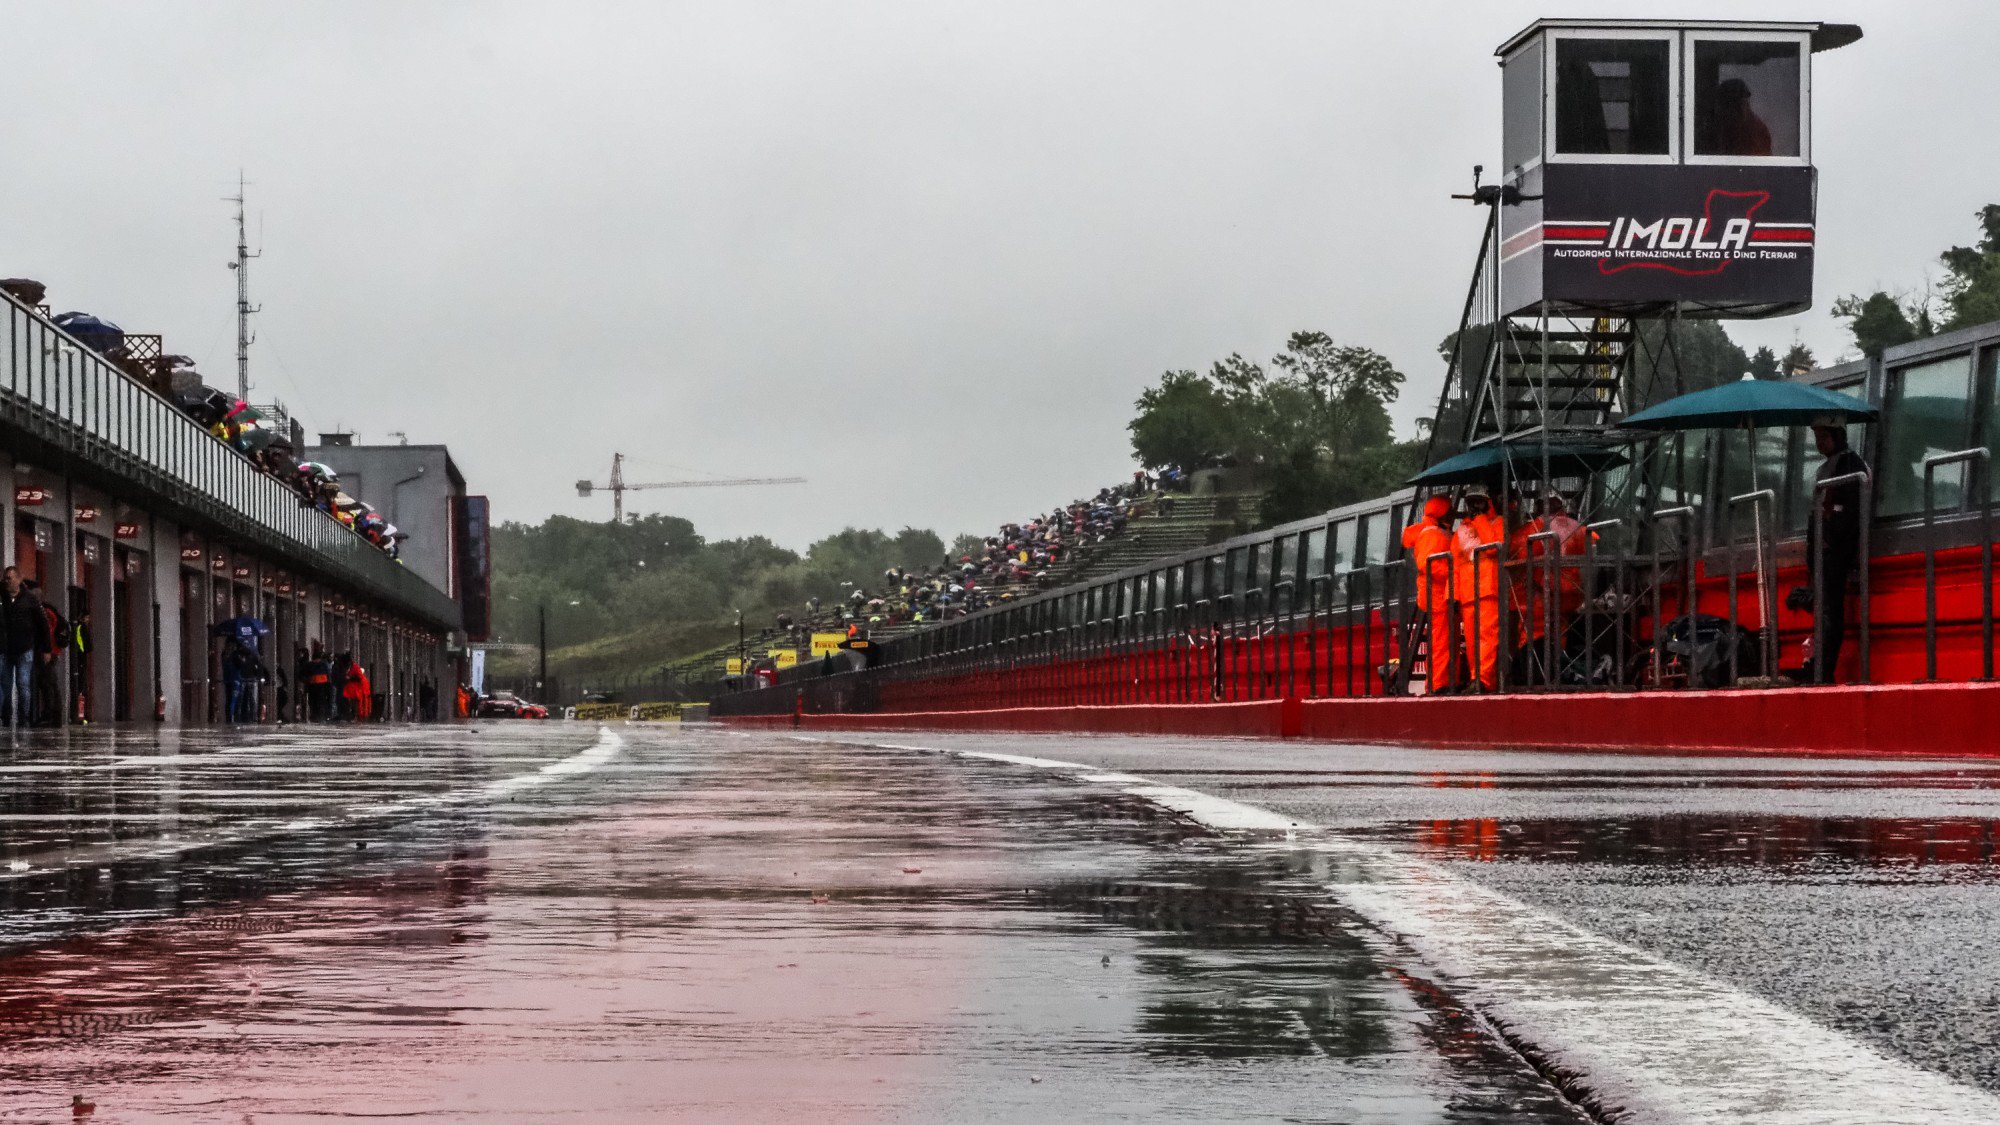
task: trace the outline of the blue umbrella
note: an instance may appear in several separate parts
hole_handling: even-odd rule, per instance
[[[1408,480],[1412,484],[1440,485],[1473,482],[1493,478],[1503,464],[1509,463],[1515,479],[1534,479],[1540,475],[1542,467],[1542,448],[1538,441],[1527,440],[1506,444],[1496,443],[1477,447],[1439,462]],[[1547,449],[1551,474],[1558,477],[1587,475],[1627,463],[1627,457],[1612,449],[1573,443],[1551,443]]]
[[[1860,399],[1825,389],[1794,382],[1747,379],[1675,397],[1630,416],[1618,423],[1621,428],[1658,431],[1833,424],[1873,420],[1879,413]]]
[[[52,318],[53,323],[67,332],[85,346],[102,353],[122,347],[124,343],[124,332],[119,326],[90,314],[72,311],[59,314]]]

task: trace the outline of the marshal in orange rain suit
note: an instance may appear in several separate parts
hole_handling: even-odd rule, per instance
[[[1478,554],[1476,568],[1474,550],[1483,545],[1505,542],[1504,520],[1490,510],[1490,503],[1487,510],[1461,518],[1453,533],[1455,585],[1461,608],[1461,632],[1469,664],[1480,686],[1489,691],[1497,688],[1497,669],[1500,644],[1500,594],[1501,572],[1505,568],[1504,547],[1501,552],[1486,551]]]
[[[1452,565],[1452,536],[1449,528],[1451,503],[1442,497],[1432,497],[1426,501],[1421,518],[1404,529],[1401,542],[1416,567],[1416,596],[1418,608],[1428,615],[1430,632],[1427,654],[1428,691],[1436,693],[1452,684],[1453,654],[1451,645],[1450,572]],[[1428,562],[1434,555],[1440,560],[1435,563]]]
[[[1532,642],[1541,640],[1547,628],[1548,566],[1549,542],[1531,538],[1548,531],[1555,533],[1559,559],[1556,568],[1556,624],[1559,638],[1584,602],[1583,576],[1572,560],[1587,553],[1589,543],[1598,536],[1559,507],[1519,528],[1509,550],[1512,558],[1528,560],[1521,584],[1530,593],[1524,598],[1522,590],[1515,590],[1515,604],[1525,623],[1527,636]]]

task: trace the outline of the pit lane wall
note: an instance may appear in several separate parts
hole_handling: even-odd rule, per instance
[[[1293,738],[1339,743],[1464,748],[1674,754],[1736,754],[1812,757],[2000,758],[1993,717],[2000,714],[2000,683],[1957,683],[1819,688],[1418,698],[1275,699],[1227,703],[1087,705],[864,713],[783,712],[715,714],[717,721],[749,726],[810,730],[989,731]]]
[[[0,294],[0,514],[9,533],[0,538],[5,563],[40,583],[44,597],[70,622],[89,616],[87,651],[65,650],[41,692],[65,721],[208,723],[220,718],[222,686],[212,626],[242,613],[260,617],[272,628],[263,652],[289,676],[292,650],[317,639],[330,652],[353,652],[371,674],[381,718],[412,718],[425,680],[446,700],[457,677],[446,645],[461,622],[456,602],[272,479],[148,388],[130,379],[34,311]],[[260,709],[266,721],[277,720],[276,692],[266,688]]]

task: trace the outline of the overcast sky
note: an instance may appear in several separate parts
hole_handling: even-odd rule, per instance
[[[1267,358],[1298,328],[1383,350],[1410,378],[1398,425],[1429,413],[1443,371],[1433,347],[1455,325],[1482,216],[1446,196],[1498,159],[1497,44],[1539,15],[1729,16],[1751,14],[1743,2],[1550,7],[1542,3],[748,3],[26,4],[9,9],[0,273],[43,279],[55,308],[95,312],[198,358],[214,384],[234,385],[231,190],[244,167],[265,256],[255,264],[254,399],[281,398],[314,430],[346,427],[366,441],[444,442],[500,519],[609,518],[609,496],[578,499],[573,481],[606,476],[613,449],[630,455],[629,479],[806,474],[809,486],[634,493],[631,508],[686,515],[710,538],[762,533],[794,548],[846,525],[986,531],[1130,474],[1126,425],[1138,392],[1168,367],[1200,367],[1232,351]],[[1748,345],[1804,339],[1828,360],[1847,340],[1824,306],[1843,291],[1919,284],[1940,248],[1974,238],[1973,211],[2000,196],[1994,3],[1756,3],[1755,16],[1860,22],[1867,38],[1816,60],[1815,154],[1821,171],[1818,310],[1731,329]]]

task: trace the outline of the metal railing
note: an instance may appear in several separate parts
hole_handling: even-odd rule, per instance
[[[0,357],[0,425],[51,451],[75,459],[111,483],[114,491],[147,493],[191,522],[262,550],[308,574],[330,580],[434,625],[455,628],[460,620],[456,603],[329,515],[301,504],[298,495],[203,429],[174,404],[135,381],[31,309],[1,294],[0,309],[6,316],[4,355]]]
[[[1751,508],[1753,525],[1752,552],[1760,619],[1759,639],[1760,675],[1768,680],[1773,675],[1777,661],[1777,630],[1772,592],[1773,572],[1765,511],[1776,504],[1776,492],[1765,488],[1729,497],[1724,508],[1724,545],[1729,554],[1727,586],[1728,599],[1730,683],[1734,684],[1740,677],[1740,658],[1736,638],[1740,635],[1739,568],[1736,564],[1735,514],[1738,507],[1747,503]]]
[[[1560,599],[1559,570],[1563,534],[1554,528],[1525,536],[1524,542],[1531,571],[1526,575],[1527,603],[1521,609],[1524,614],[1533,614],[1538,607],[1542,633],[1542,673],[1546,683],[1553,686],[1560,681],[1559,655],[1563,648],[1558,637],[1557,603]],[[1537,542],[1548,544],[1541,557],[1541,587],[1538,596],[1532,567]]]
[[[1581,686],[1586,689],[1594,686],[1598,661],[1596,657],[1595,607],[1599,596],[1597,592],[1599,584],[1598,544],[1600,531],[1623,527],[1623,518],[1613,518],[1584,525],[1585,543],[1585,573],[1583,590],[1582,619],[1587,658],[1590,662]],[[1613,630],[1614,661],[1609,682],[1614,685],[1622,683],[1627,673],[1626,630],[1626,611],[1629,607],[1623,603],[1623,571],[1621,567],[1613,592],[1618,616],[1614,619]]]
[[[1651,638],[1652,687],[1658,689],[1664,685],[1663,651],[1665,635],[1662,613],[1661,552],[1661,525],[1668,519],[1679,519],[1688,539],[1681,552],[1684,574],[1681,590],[1683,613],[1692,623],[1696,601],[1696,590],[1694,576],[1694,522],[1700,511],[1690,504],[1653,511],[1650,515],[1651,541],[1650,547],[1652,571],[1651,590],[1652,625]]]
[[[1825,550],[1825,508],[1822,493],[1835,487],[1855,482],[1860,485],[1858,563],[1860,620],[1858,634],[1859,683],[1871,682],[1871,654],[1872,612],[1870,551],[1873,508],[1873,476],[1868,470],[1862,470],[1817,481],[1814,488],[1811,520],[1814,531],[1811,549]],[[1812,597],[1815,616],[1814,635],[1818,635],[1818,616],[1825,604],[1824,569],[1818,560],[1809,560],[1813,577]],[[1988,586],[1990,590],[1990,546],[1989,542]],[[1815,652],[1814,663],[1818,662],[1819,654]]]
[[[1925,680],[1937,679],[1937,636],[1938,618],[1936,589],[1935,480],[1937,469],[1952,464],[1973,463],[1978,471],[1968,474],[1979,498],[1982,602],[1981,621],[1982,679],[1994,678],[1993,548],[1992,543],[1992,491],[1990,481],[1990,451],[1982,447],[1929,456],[1922,462],[1925,544]],[[1868,557],[1865,538],[1862,545],[1862,559]],[[1961,498],[1969,491],[1961,487]]]

